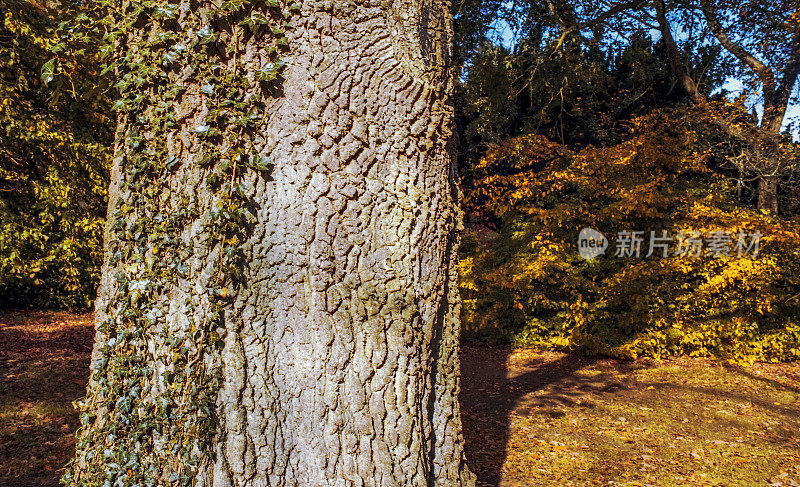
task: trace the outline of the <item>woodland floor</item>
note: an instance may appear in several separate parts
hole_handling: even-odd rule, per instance
[[[615,485],[620,486],[800,486],[800,365],[758,365],[742,368],[715,361],[683,358],[669,361],[621,361],[542,352],[506,350],[467,344],[462,349],[462,405],[468,460],[482,487],[563,486]],[[70,403],[84,393],[93,336],[91,314],[28,311],[0,313],[0,487],[56,486],[63,465],[69,460],[75,443],[71,435],[79,421]]]

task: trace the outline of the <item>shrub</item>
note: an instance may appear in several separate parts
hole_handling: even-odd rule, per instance
[[[469,213],[490,211],[504,220],[497,233],[473,224],[466,237],[460,264],[463,326],[466,337],[513,341],[515,345],[559,350],[572,349],[621,357],[685,355],[726,357],[740,362],[796,360],[800,355],[800,218],[779,218],[744,207],[736,201],[736,183],[714,169],[726,154],[713,150],[707,141],[716,135],[708,128],[706,113],[699,109],[684,111],[658,111],[631,122],[631,138],[620,145],[601,149],[589,147],[576,153],[534,135],[505,141],[487,154],[478,167],[475,189],[466,194],[465,204]],[[647,258],[650,231],[678,234],[728,232],[732,237],[730,256],[676,255],[674,242],[666,259],[657,254]],[[613,244],[604,255],[584,261],[577,248],[579,230],[589,226],[612,238],[622,231],[645,230],[641,258],[615,258]],[[761,233],[759,254],[739,256],[734,249],[739,232]]]
[[[106,207],[111,120],[100,93],[83,83],[80,78],[100,64],[88,59],[74,65],[73,78],[68,82],[72,93],[62,92],[59,98],[42,82],[42,61],[52,56],[48,51],[57,41],[50,13],[33,3],[14,0],[0,0],[0,161],[0,306],[83,307],[91,305],[99,278],[102,250],[102,232]],[[68,11],[69,3],[61,3],[61,8]]]

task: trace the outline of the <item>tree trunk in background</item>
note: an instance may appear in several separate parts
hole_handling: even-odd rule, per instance
[[[778,188],[780,178],[779,169],[783,165],[779,151],[781,130],[788,103],[788,98],[776,101],[773,96],[764,101],[764,114],[758,127],[747,141],[751,147],[760,149],[761,160],[756,162],[756,166],[761,166],[761,173],[758,183],[758,192],[757,209],[770,212],[773,216],[779,213]]]
[[[779,210],[778,201],[778,182],[776,178],[766,177],[762,177],[758,183],[758,199],[757,208],[760,210],[764,210],[768,211],[773,215],[777,215]]]
[[[760,125],[748,131],[724,121],[717,122],[730,135],[742,141],[751,153],[761,153],[748,164],[758,175],[758,195],[757,208],[777,215],[779,210],[778,197],[778,187],[780,179],[780,172],[785,168],[777,149],[780,144],[781,129],[790,99],[800,72],[800,33],[795,28],[792,38],[791,57],[780,71],[780,80],[776,76],[775,71],[734,41],[727,33],[711,0],[700,0],[700,9],[712,34],[726,51],[735,57],[758,78],[762,85],[763,94],[764,114]],[[672,34],[670,22],[667,17],[667,3],[663,0],[652,0],[672,71],[694,104],[701,105],[707,103],[706,97],[700,93],[697,82],[692,78],[682,59],[680,51]]]
[[[761,137],[765,142],[757,140],[751,144],[757,146],[762,145],[768,147],[775,145],[775,153],[780,143],[780,135],[789,100],[788,96],[772,96],[764,102],[764,114],[759,128]],[[758,196],[757,209],[769,211],[773,215],[777,215],[779,211],[778,192],[779,176],[767,174],[774,168],[777,173],[777,167],[781,167],[780,155],[768,153],[770,156],[764,161],[765,173],[758,181]]]
[[[267,102],[259,152],[276,165],[269,176],[259,173],[247,177],[245,190],[253,220],[245,251],[244,287],[236,293],[225,315],[226,336],[218,355],[223,382],[217,401],[220,419],[214,444],[215,457],[194,481],[201,486],[467,486],[475,483],[464,461],[459,404],[459,299],[456,284],[460,221],[458,180],[451,154],[452,124],[451,19],[447,2],[440,0],[305,0],[290,32],[282,94]],[[183,302],[205,278],[201,252],[196,252],[193,279],[180,280],[170,288],[166,327],[178,330],[185,320]],[[98,323],[110,313],[109,304],[118,287],[107,263],[97,305]],[[188,95],[176,137],[192,132],[203,110]],[[174,178],[174,194],[203,192],[203,185],[194,178]],[[182,168],[192,165],[191,142],[180,151]],[[194,312],[203,313],[209,308],[199,301]],[[112,194],[121,174],[116,166]],[[246,56],[257,60],[259,53],[248,49]],[[216,251],[211,246],[205,253],[210,260]],[[206,173],[183,169],[202,178]]]

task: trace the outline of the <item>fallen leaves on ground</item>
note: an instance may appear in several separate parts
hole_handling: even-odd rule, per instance
[[[468,346],[462,348],[462,405],[468,461],[478,476],[480,486],[664,486],[791,486],[800,484],[800,364],[759,364],[749,367],[731,366],[721,361],[690,359],[625,361],[521,350],[514,351]]]
[[[92,314],[75,314],[63,312],[16,311],[0,314],[0,485],[11,487],[57,486],[63,467],[71,457],[74,447],[73,433],[80,423],[71,403],[85,393],[93,334]]]
[[[465,345],[462,350],[462,408],[468,460],[482,487],[569,486],[609,485],[614,486],[750,486],[797,487],[800,482],[800,364],[757,364],[751,367],[728,366],[724,362],[683,358],[669,361],[628,361]],[[7,487],[57,486],[63,465],[71,458],[78,418],[70,403],[84,394],[93,337],[92,315],[34,311],[0,313],[0,485]]]

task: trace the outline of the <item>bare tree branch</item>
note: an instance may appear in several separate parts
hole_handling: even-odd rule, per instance
[[[744,47],[732,40],[720,22],[717,13],[709,0],[700,0],[701,6],[701,10],[711,31],[723,47],[732,54],[744,64],[754,71],[762,82],[766,99],[768,90],[771,91],[775,89],[775,78],[772,69],[746,50]]]
[[[662,36],[663,41],[667,50],[670,65],[674,73],[694,103],[699,104],[705,102],[705,98],[700,94],[697,84],[684,65],[682,61],[674,38],[672,34],[670,23],[666,16],[666,6],[664,0],[655,0],[657,19]]]
[[[558,9],[552,0],[548,0],[548,6],[551,12],[564,29],[556,45],[556,50],[560,49],[567,37],[571,34],[606,22],[616,16],[625,13],[630,10],[639,8],[649,0],[633,0],[616,4],[596,17],[592,19],[581,22],[573,21],[571,22],[566,20],[558,13]],[[574,10],[569,10],[573,19],[578,18],[575,14]],[[564,5],[559,5],[563,9]]]

